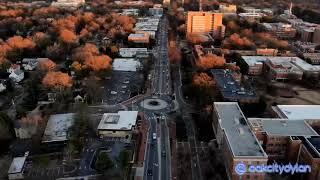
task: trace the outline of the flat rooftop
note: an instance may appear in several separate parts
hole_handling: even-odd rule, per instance
[[[242,56],[242,58],[246,63],[247,65],[252,66],[256,64],[257,63],[262,63],[268,60],[269,60],[273,63],[279,64],[283,64],[285,66],[291,66],[299,69],[305,71],[318,71],[320,70],[319,67],[311,65],[300,58],[298,57],[288,57],[270,56]]]
[[[248,120],[251,126],[251,127],[255,128],[259,127],[260,131],[266,132],[269,135],[292,136],[315,136],[319,135],[304,121],[306,120],[298,120],[294,121],[286,119],[280,119],[260,118],[249,118]]]
[[[47,123],[47,125],[44,134],[42,138],[42,142],[49,142],[66,141],[67,139],[68,132],[69,128],[73,125],[74,121],[74,113],[69,113],[65,114],[59,114],[51,115]]]
[[[252,88],[248,89],[248,88],[241,87],[239,83],[235,81],[230,70],[216,69],[212,69],[211,72],[213,74],[214,78],[217,83],[220,90],[224,98],[230,100],[235,101],[243,99],[253,100],[257,100],[258,98],[255,92]]]
[[[224,131],[228,140],[229,146],[230,146],[234,156],[254,156],[267,157],[263,149],[259,143],[257,139],[251,130],[248,124],[246,119],[237,103],[235,102],[214,102],[214,108],[218,115],[220,125]]]
[[[312,138],[307,138],[307,139],[313,147],[314,150],[317,155],[318,158],[320,158],[320,137],[310,137]]]
[[[98,130],[115,130],[128,131],[132,129],[132,126],[135,126],[137,118],[138,112],[139,111],[120,111],[117,113],[104,113],[100,122],[98,126]]]
[[[134,33],[133,35],[133,33],[129,35],[128,38],[140,38],[147,37],[148,34],[144,33]]]
[[[137,60],[133,58],[115,58],[112,65],[112,69],[116,71],[129,71],[134,72],[138,70],[141,66],[141,63]]]
[[[23,171],[23,169],[27,156],[22,156],[24,157],[15,157],[12,162],[8,171],[8,174],[12,174],[19,173]]]
[[[280,118],[286,118],[292,120],[300,119],[311,120],[319,120],[320,118],[320,105],[278,105],[271,108],[277,113]]]

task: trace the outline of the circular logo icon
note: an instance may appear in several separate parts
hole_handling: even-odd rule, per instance
[[[243,175],[246,171],[246,165],[243,163],[238,163],[235,167],[235,172],[239,175]]]

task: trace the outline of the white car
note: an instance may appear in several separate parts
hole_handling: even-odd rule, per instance
[[[115,91],[111,91],[110,94],[115,95],[118,93]]]
[[[157,138],[156,133],[153,133],[152,138],[154,140],[158,139]]]

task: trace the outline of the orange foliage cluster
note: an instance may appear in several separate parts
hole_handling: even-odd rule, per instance
[[[67,44],[73,44],[78,42],[78,38],[76,34],[72,31],[65,29],[64,29],[60,31],[60,35],[59,37],[61,41]]]
[[[197,62],[197,66],[203,69],[219,68],[224,67],[224,66],[226,62],[224,57],[219,56],[212,54],[208,54],[204,56],[202,56],[200,57]]]
[[[225,48],[234,49],[232,48],[239,49],[250,49],[255,47],[255,44],[251,40],[246,37],[240,37],[240,35],[236,33],[233,34],[223,42],[223,47]]]
[[[99,53],[99,51],[97,47],[96,46],[96,45],[90,43],[86,43],[83,47],[76,48],[73,54],[73,60],[76,61],[83,62],[87,59],[92,58],[94,56],[98,55]]]
[[[192,43],[193,44],[199,44],[209,41],[208,37],[200,34],[188,34],[187,37],[188,41]]]
[[[42,81],[42,84],[46,87],[58,89],[62,88],[71,87],[72,85],[72,80],[70,76],[66,73],[58,72],[49,71],[45,76]]]
[[[136,23],[136,20],[132,17],[121,15],[120,15],[116,13],[112,13],[111,15],[113,19],[113,23],[119,24],[124,30],[124,31],[129,32],[131,32],[133,28],[135,23]]]
[[[98,71],[111,68],[111,58],[109,56],[105,55],[100,55],[102,56],[93,56],[92,58],[86,59],[85,64],[86,66],[94,71]]]
[[[280,40],[276,38],[270,34],[268,33],[256,33],[255,35],[258,40],[263,42],[264,43],[261,43],[269,46],[273,48],[287,49],[289,46],[289,45],[288,41],[282,40]]]
[[[78,25],[80,21],[80,17],[78,17],[70,15],[70,16],[53,21],[52,24],[58,31],[61,31],[66,29],[70,31],[75,31],[76,26]]]
[[[250,29],[245,29],[240,32],[240,34],[235,33],[233,34],[223,42],[223,46],[224,48],[235,49],[253,49],[257,46],[261,48],[273,48],[286,49],[289,47],[289,43],[287,41],[278,39],[269,33],[264,33],[266,32],[260,33],[255,33]],[[228,27],[229,25],[229,28],[236,31],[238,29],[238,25],[232,21],[230,21],[227,26]],[[236,27],[231,27],[234,26]]]
[[[16,50],[25,49],[31,49],[35,47],[35,43],[30,39],[28,38],[24,38],[20,36],[14,36],[10,38],[5,42],[3,41],[0,42],[0,65],[7,61],[6,57],[8,53],[9,53]]]
[[[17,17],[22,15],[23,14],[23,10],[19,9],[11,9],[7,10],[1,10],[0,12],[0,16],[5,17]]]
[[[14,36],[10,38],[7,41],[7,43],[11,48],[16,49],[33,48],[36,46],[34,42],[30,39],[28,38],[24,38],[20,36]]]
[[[86,43],[85,46],[77,48],[74,53],[73,56],[73,60],[75,61],[72,65],[73,68],[77,71],[78,71],[84,68],[89,68],[93,70],[93,71],[97,71],[111,68],[111,59],[109,56],[105,55],[98,55],[100,54],[98,49],[95,44]]]
[[[42,17],[48,17],[46,16],[51,15],[58,14],[60,12],[58,8],[51,6],[47,7],[42,7],[38,9],[37,9],[33,12],[33,16]]]
[[[175,45],[174,47],[170,47],[168,54],[169,54],[169,58],[171,62],[180,62],[182,57],[181,58],[181,53],[180,49],[178,49]]]
[[[212,77],[211,77],[205,73],[196,73],[198,74],[194,74],[193,79],[193,85],[205,87],[214,86],[215,84],[215,83]]]
[[[45,59],[47,60],[43,60],[38,63],[38,67],[40,70],[49,71],[54,70],[56,67],[56,63],[55,63],[51,60],[49,59]]]

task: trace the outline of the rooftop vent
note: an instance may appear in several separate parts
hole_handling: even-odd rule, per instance
[[[244,132],[243,128],[240,127],[238,128],[239,132],[240,135],[244,135]]]

